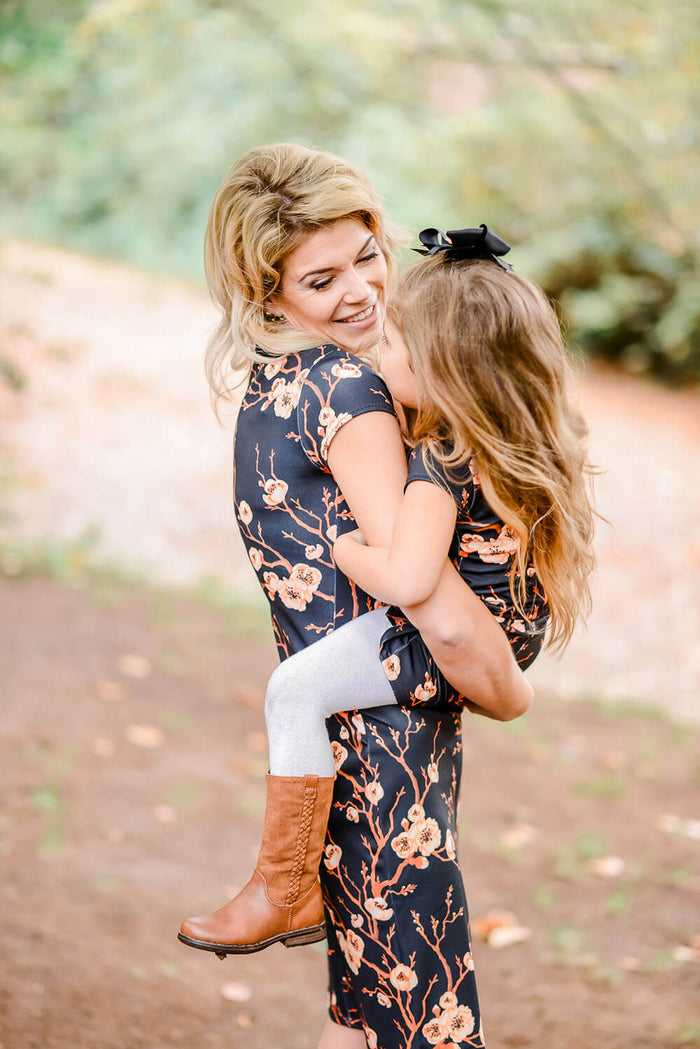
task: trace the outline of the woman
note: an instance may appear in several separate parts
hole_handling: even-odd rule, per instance
[[[249,367],[249,378],[236,429],[234,498],[238,522],[254,568],[269,599],[278,649],[282,659],[372,607],[374,602],[334,568],[331,545],[338,534],[358,526],[371,544],[388,545],[407,472],[400,432],[386,386],[365,362],[381,337],[392,241],[382,210],[364,175],[337,158],[289,144],[252,150],[232,168],[219,189],[210,215],[205,258],[210,288],[223,316],[209,351],[209,374],[215,389],[228,368]],[[259,868],[269,859],[269,842],[284,829],[292,807],[309,813],[307,840],[294,876],[268,867],[259,885],[248,884],[250,911],[258,908],[264,925],[272,908],[292,907],[314,890],[313,842],[324,831],[325,813],[316,796],[333,791],[322,868],[330,977],[330,1016],[318,1049],[351,1049],[362,1046],[483,1045],[469,942],[467,908],[456,853],[455,809],[461,768],[460,717],[448,711],[384,707],[333,716],[327,723],[337,765],[336,781],[279,785],[279,819],[267,815]],[[493,617],[446,563],[438,589],[427,603],[408,611],[444,674],[457,687],[468,678],[471,709],[503,720],[518,716],[532,696]],[[182,938],[198,947],[225,942],[233,911],[230,904],[212,915],[182,923]]]

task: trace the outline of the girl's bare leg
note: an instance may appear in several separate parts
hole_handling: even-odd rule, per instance
[[[347,1028],[328,1019],[322,1032],[320,1041],[317,1049],[366,1049],[366,1041],[362,1030]]]

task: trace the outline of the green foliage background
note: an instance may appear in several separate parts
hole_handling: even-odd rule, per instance
[[[367,169],[396,219],[415,231],[427,225],[451,228],[486,221],[518,247],[514,261],[558,299],[573,342],[589,352],[621,359],[633,371],[648,370],[675,382],[700,380],[699,212],[700,178],[692,159],[700,140],[700,6],[688,0],[652,5],[646,0],[528,0],[289,0],[283,4],[253,0],[7,0],[0,4],[0,80],[4,116],[0,130],[0,233],[33,237],[159,269],[200,276],[202,235],[212,195],[228,166],[251,145],[286,139],[338,152]]]

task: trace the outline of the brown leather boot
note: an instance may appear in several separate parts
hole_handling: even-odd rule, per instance
[[[213,914],[187,919],[181,925],[178,939],[187,945],[216,953],[222,959],[228,954],[257,952],[280,940],[287,947],[311,943],[325,938],[324,912],[318,874],[332,798],[334,777],[281,777],[268,774],[266,778],[267,794],[264,830],[256,867],[250,880],[239,894]]]

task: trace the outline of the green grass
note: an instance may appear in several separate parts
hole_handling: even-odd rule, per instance
[[[700,1045],[700,1022],[696,1021],[688,1021],[680,1024],[676,1029],[676,1036],[683,1045]]]
[[[629,788],[629,784],[626,778],[618,773],[604,773],[586,780],[581,780],[574,784],[573,791],[578,796],[596,799],[616,800],[625,796]]]
[[[217,578],[208,576],[190,585],[168,585],[151,581],[143,569],[120,561],[104,559],[98,552],[100,534],[98,529],[91,529],[72,540],[30,540],[16,539],[0,543],[0,575],[10,579],[50,578],[70,587],[85,589],[97,604],[114,608],[130,590],[149,591],[153,619],[156,626],[167,630],[176,620],[178,600],[194,599],[225,613],[226,629],[231,637],[249,636],[269,639],[270,630],[269,607],[263,596],[255,592],[239,593]],[[177,673],[180,669],[176,653],[164,650],[159,656],[159,668],[169,673]]]
[[[561,905],[561,898],[555,887],[548,882],[541,882],[534,886],[532,898],[534,906],[539,910],[543,912],[550,912],[555,910]]]

